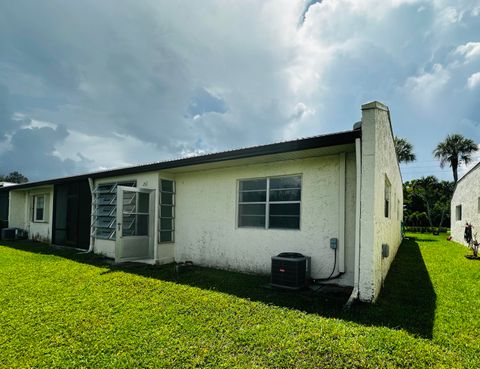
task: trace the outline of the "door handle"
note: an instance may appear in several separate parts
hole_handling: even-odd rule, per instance
[[[117,230],[120,231],[121,225],[121,224],[119,221],[117,224]]]

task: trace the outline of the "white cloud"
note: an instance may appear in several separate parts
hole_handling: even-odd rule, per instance
[[[132,136],[115,133],[106,137],[87,135],[77,131],[69,130],[68,135],[63,142],[55,147],[54,155],[62,160],[71,160],[77,163],[85,158],[91,161],[90,165],[92,170],[101,170],[109,168],[117,168],[157,161],[153,159],[158,156],[158,151],[153,144],[144,142]]]
[[[480,56],[480,42],[468,42],[468,43],[458,46],[455,51],[455,54],[463,55],[466,61],[470,61]]]
[[[480,72],[478,72],[473,74],[468,78],[467,85],[468,88],[473,90],[475,88],[479,85],[480,85]]]
[[[2,165],[7,151],[21,152],[21,147],[6,149],[5,133],[16,132],[26,136],[22,142],[15,134],[18,145],[36,134],[43,134],[45,157],[54,154],[58,171],[51,165],[40,174],[50,178],[69,170],[109,168],[263,143],[348,129],[359,119],[361,103],[375,99],[382,100],[391,106],[397,130],[408,132],[439,123],[435,113],[442,117],[442,135],[465,117],[479,122],[473,94],[465,90],[465,82],[474,71],[463,60],[476,58],[476,42],[464,43],[480,30],[470,1],[363,0],[324,0],[309,7],[302,27],[299,22],[306,0],[277,0],[224,2],[205,0],[201,2],[173,2],[164,0],[124,1],[120,7],[114,0],[55,3],[31,1],[27,9],[9,1],[2,4],[3,20],[0,24],[0,124],[0,161]],[[427,102],[436,103],[427,118],[419,112]],[[422,143],[419,147],[430,157],[431,148]],[[27,24],[31,36],[26,40],[22,24]],[[46,134],[56,134],[56,142],[50,143]],[[455,66],[451,64],[453,56],[463,61]],[[451,45],[461,45],[450,54]]]
[[[433,65],[431,72],[423,72],[418,75],[413,77],[409,77],[406,82],[406,87],[410,92],[419,97],[427,98],[431,98],[443,88],[451,78],[450,72],[441,65],[437,63]]]
[[[311,120],[316,113],[316,111],[314,108],[306,106],[303,102],[299,102],[293,107],[291,115],[289,119],[289,123],[285,126],[283,136],[279,139],[285,140],[297,138],[302,136],[305,136],[301,133],[306,131],[304,125],[306,122],[308,125],[310,118]]]
[[[447,26],[458,22],[461,21],[462,17],[463,17],[463,13],[458,11],[456,8],[452,7],[446,7],[440,12],[439,19],[440,24],[442,24]]]
[[[30,119],[30,121],[20,127],[23,129],[29,129],[38,128],[47,127],[55,129],[59,126],[58,125],[54,123],[43,121],[32,119]]]

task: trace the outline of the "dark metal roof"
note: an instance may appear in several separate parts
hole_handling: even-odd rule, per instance
[[[82,180],[102,178],[140,173],[143,172],[153,171],[210,163],[267,155],[311,149],[324,147],[335,146],[354,143],[356,138],[361,138],[361,129],[347,131],[282,142],[256,146],[215,153],[191,157],[159,162],[97,172],[27,183],[1,188],[0,191],[5,191],[63,183]]]

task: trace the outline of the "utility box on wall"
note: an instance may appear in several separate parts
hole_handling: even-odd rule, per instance
[[[385,258],[389,257],[389,245],[387,244],[382,244],[382,257]]]
[[[271,274],[271,285],[275,287],[296,290],[302,289],[307,287],[310,279],[310,268],[311,258],[295,252],[284,252],[272,257]]]

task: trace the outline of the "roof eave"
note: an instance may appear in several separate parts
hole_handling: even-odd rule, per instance
[[[5,191],[30,188],[82,180],[102,178],[168,169],[223,161],[227,161],[281,153],[306,150],[310,149],[342,145],[354,143],[356,138],[361,138],[361,129],[348,131],[325,135],[291,141],[270,144],[204,155],[174,160],[103,171],[53,179],[16,185],[5,188],[0,188],[0,191]]]

